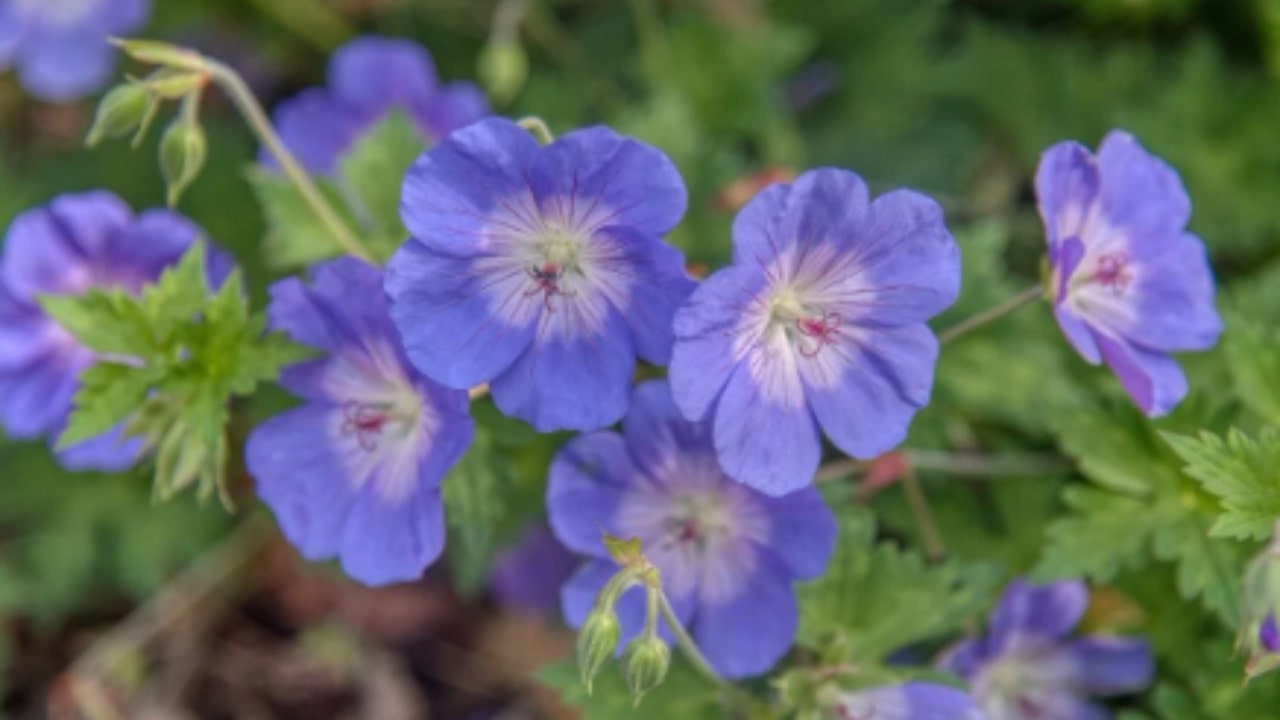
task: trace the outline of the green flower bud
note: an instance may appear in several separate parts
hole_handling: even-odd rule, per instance
[[[643,634],[630,643],[624,652],[622,663],[624,676],[630,689],[634,705],[638,706],[643,696],[662,683],[670,665],[670,648],[655,635]]]
[[[1245,572],[1242,594],[1243,615],[1238,645],[1248,653],[1245,671],[1248,679],[1264,674],[1280,667],[1280,620],[1280,544],[1274,542],[1250,562]]]
[[[620,625],[616,615],[611,607],[598,607],[590,613],[577,638],[577,654],[582,681],[590,695],[593,678],[603,666],[614,654],[620,639]]]
[[[147,90],[138,84],[131,83],[118,86],[105,95],[98,106],[93,123],[86,138],[86,146],[93,147],[103,139],[124,136],[140,125],[152,100]]]
[[[515,99],[524,87],[528,76],[529,64],[526,52],[517,40],[494,40],[485,45],[478,59],[478,76],[491,97],[498,105],[504,105]]]
[[[194,72],[175,72],[166,70],[159,73],[145,83],[148,89],[156,96],[167,100],[179,100],[204,87],[207,81],[205,74]]]
[[[189,70],[202,71],[207,68],[204,59],[199,53],[183,47],[164,42],[148,40],[131,40],[114,38],[110,41],[131,57],[144,63]]]
[[[161,170],[168,187],[168,202],[170,206],[176,205],[181,193],[194,182],[203,168],[207,154],[207,140],[203,130],[193,116],[184,113],[167,128],[160,142],[160,160]]]

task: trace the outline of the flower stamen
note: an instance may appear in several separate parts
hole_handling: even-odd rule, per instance
[[[1116,295],[1123,295],[1132,281],[1132,274],[1127,268],[1129,260],[1127,253],[1120,251],[1105,254],[1099,257],[1096,271],[1093,276],[1094,280],[1110,290]]]
[[[523,296],[527,298],[543,293],[544,308],[549,312],[555,312],[550,300],[555,296],[570,297],[575,293],[560,288],[560,283],[566,271],[563,265],[551,262],[546,262],[541,265],[535,265],[528,268],[527,272],[534,282],[534,286],[524,292]]]
[[[391,418],[390,408],[382,404],[374,404],[349,401],[343,405],[344,420],[339,432],[345,437],[355,435],[358,447],[367,452],[372,452],[377,449],[382,432]]]
[[[795,320],[795,326],[801,337],[796,345],[802,357],[813,358],[826,346],[835,344],[839,337],[839,330],[842,323],[842,318],[838,313],[827,311],[818,316],[802,317]]]

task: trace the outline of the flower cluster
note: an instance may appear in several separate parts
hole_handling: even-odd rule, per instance
[[[15,66],[24,87],[34,96],[50,101],[68,101],[102,87],[108,80],[114,67],[115,53],[107,38],[133,32],[145,23],[150,13],[150,0],[5,0],[0,6],[0,70]]]
[[[80,295],[91,289],[123,289],[135,294],[181,258],[188,248],[202,236],[202,231],[187,218],[167,210],[150,210],[135,216],[121,199],[103,190],[63,196],[18,216],[7,231],[0,267],[0,422],[8,435],[18,438],[46,437],[54,443],[67,423],[81,374],[97,360],[96,355],[65,330],[42,309],[38,300],[44,295]],[[59,460],[70,469],[123,470],[134,463],[142,443],[125,439],[119,428],[108,434],[59,451]],[[217,285],[229,273],[231,261],[216,250],[207,255],[210,284]]]

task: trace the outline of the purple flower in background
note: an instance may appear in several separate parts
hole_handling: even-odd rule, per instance
[[[1175,170],[1148,152],[1129,134],[1115,130],[1106,136],[1096,156],[1074,141],[1053,145],[1042,157],[1036,177],[1036,190],[1048,244],[1056,318],[1070,343],[1090,363],[1106,362],[1141,409],[1151,417],[1166,414],[1187,394],[1187,379],[1169,352],[1206,350],[1215,344],[1223,328],[1213,304],[1214,282],[1202,240],[1186,231],[1191,210],[1190,201]]]
[[[560,543],[546,524],[538,522],[526,528],[517,544],[499,555],[495,560],[491,578],[492,592],[497,602],[504,607],[541,616],[555,616],[559,611],[561,587],[572,575],[578,564],[575,556]]]
[[[380,271],[356,259],[342,258],[317,267],[311,288],[295,277],[274,284],[269,312],[272,324],[298,342],[322,350],[325,356],[287,368],[280,379],[285,388],[304,400],[304,405],[265,422],[252,433],[246,451],[247,464],[263,501],[272,508],[286,537],[309,560],[338,557],[346,573],[371,586],[416,579],[442,552],[445,531],[440,485],[445,473],[464,453],[475,433],[466,392],[446,389],[417,374],[404,359],[381,292],[382,278]]]
[[[992,615],[987,637],[964,641],[944,656],[942,666],[968,680],[973,694],[989,720],[1105,720],[1111,714],[1088,698],[1122,695],[1140,691],[1151,682],[1154,664],[1146,641],[1108,636],[1068,637],[1087,609],[1088,591],[1082,582],[1066,581],[1036,587],[1018,579],[1007,587],[1000,603]]]
[[[834,720],[985,720],[984,715],[969,695],[961,690],[936,683],[918,682],[903,683],[838,694],[827,715]]]
[[[200,228],[181,215],[167,210],[150,210],[135,216],[123,201],[105,190],[60,196],[44,206],[24,212],[13,221],[6,234],[0,269],[0,422],[8,435],[25,440],[46,435],[54,443],[67,423],[81,373],[96,361],[96,356],[43,311],[37,300],[42,295],[80,295],[91,289],[123,289],[135,294],[178,260],[203,234]],[[59,452],[59,461],[69,469],[121,470],[133,464],[141,447],[141,440],[124,440],[120,429]],[[230,258],[213,250],[208,254],[210,283],[219,284],[231,268]]]
[[[730,677],[756,676],[769,670],[791,646],[797,627],[797,607],[791,583],[820,575],[829,561],[836,537],[835,519],[814,487],[782,497],[769,497],[731,480],[719,469],[708,424],[686,422],[674,405],[666,382],[652,381],[638,385],[621,433],[601,432],[580,436],[563,448],[551,465],[547,500],[551,524],[559,539],[572,550],[592,557],[563,588],[563,609],[568,623],[579,627],[590,611],[600,589],[617,570],[602,542],[602,532],[641,540],[646,557],[657,567],[674,610],[719,672]],[[643,625],[643,589],[635,588],[624,594],[617,607],[625,640]]]
[[[3,0],[0,4],[0,70],[16,66],[22,84],[33,96],[47,101],[62,102],[87,94],[103,86],[110,78],[115,62],[115,50],[107,41],[108,37],[127,34],[141,27],[146,21],[150,12],[150,0]]]
[[[888,193],[871,202],[864,182],[853,172],[821,168],[801,175],[794,183],[770,186],[745,206],[734,221],[734,263],[705,280],[675,317],[675,347],[669,373],[676,402],[688,418],[710,418],[720,462],[730,477],[770,494],[779,495],[809,485],[820,461],[820,429],[843,451],[861,460],[878,456],[903,441],[913,414],[930,400],[938,343],[925,321],[951,304],[958,295],[960,272],[958,249],[935,201],[906,189]]]
[[[683,181],[670,161],[659,151],[602,127],[578,130],[542,148],[514,122],[492,117],[462,129],[423,154],[407,175],[400,210],[412,237],[391,260],[386,276],[392,316],[404,339],[408,356],[421,372],[449,387],[468,388],[490,381],[494,401],[504,413],[524,419],[540,430],[593,430],[616,422],[626,411],[636,356],[658,365],[668,362],[671,349],[671,317],[695,284],[685,273],[683,255],[661,239],[681,218],[687,202]]]
[[[322,175],[335,172],[337,161],[362,135],[395,108],[405,111],[425,137],[433,142],[490,113],[487,101],[478,86],[463,82],[441,85],[429,53],[412,41],[374,37],[361,37],[351,41],[334,53],[329,63],[327,87],[308,89],[279,104],[274,113],[274,121],[284,142],[308,170]]]

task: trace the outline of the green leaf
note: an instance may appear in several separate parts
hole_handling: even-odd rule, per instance
[[[1215,537],[1261,540],[1271,535],[1276,521],[1280,519],[1280,476],[1276,473],[1280,465],[1280,430],[1266,427],[1255,441],[1233,428],[1224,439],[1204,431],[1197,437],[1165,433],[1164,438],[1186,464],[1185,472],[1199,481],[1207,491],[1221,500],[1222,510],[1210,532]]]
[[[403,182],[407,171],[428,144],[410,116],[400,110],[394,110],[362,136],[358,142],[339,161],[339,173],[344,188],[349,191],[349,204],[362,227],[369,229],[366,235],[375,245],[374,251],[385,260],[407,235],[400,218],[399,208]]]
[[[152,352],[154,345],[146,312],[135,299],[121,291],[105,291],[96,289],[79,296],[41,296],[40,305],[60,326],[88,348],[103,354],[130,356],[144,356]]]
[[[442,486],[443,499],[447,510],[446,516],[451,532],[449,547],[451,566],[457,583],[464,593],[479,589],[487,576],[490,562],[496,550],[495,527],[504,514],[504,499],[510,490],[511,478],[502,457],[495,453],[490,435],[478,427],[475,441],[466,454],[447,475]]]
[[[75,406],[68,425],[59,439],[58,444],[61,449],[104,434],[124,422],[143,404],[155,375],[146,369],[100,361],[84,371],[80,377],[80,387],[74,399]]]
[[[727,715],[717,700],[719,694],[716,688],[701,678],[677,653],[663,683],[646,695],[640,708],[633,707],[630,692],[623,680],[620,668],[616,663],[606,666],[595,678],[590,695],[583,686],[576,662],[569,660],[548,665],[535,672],[537,681],[555,690],[562,701],[580,710],[583,717],[592,720],[646,720],[653,718],[688,720],[720,720]]]
[[[1071,512],[1054,520],[1046,530],[1047,542],[1033,576],[1038,582],[1078,577],[1085,577],[1100,582],[1111,581],[1122,568],[1140,566],[1149,556],[1148,548],[1154,533],[1165,518],[1141,500],[1083,486],[1074,486],[1063,489],[1063,499]]]
[[[887,543],[874,544],[875,524],[868,510],[858,509],[843,516],[838,544],[832,561],[823,577],[796,587],[801,611],[798,642],[819,649],[835,645],[849,648],[848,662],[877,663],[893,652],[913,643],[942,636],[961,627],[968,618],[985,610],[999,579],[989,566],[951,563],[929,568],[922,557]]]
[[[249,172],[247,177],[262,210],[268,227],[264,252],[268,265],[278,269],[299,268],[342,255],[342,249],[333,238],[329,230],[317,217],[295,186],[283,175],[262,169],[254,169]],[[343,201],[342,194],[332,183],[318,178],[317,184],[323,196],[350,226],[354,226],[354,220]]]
[[[1260,323],[1246,321],[1242,318],[1233,318],[1230,332],[1225,335],[1225,352],[1236,394],[1247,407],[1268,423],[1280,424],[1280,333],[1271,327]]]
[[[1240,622],[1240,579],[1244,562],[1240,545],[1209,538],[1207,514],[1189,512],[1162,523],[1156,530],[1153,547],[1156,557],[1177,563],[1177,582],[1180,593],[1185,598],[1200,597],[1206,607],[1215,612],[1231,628],[1235,628]]]
[[[157,281],[143,289],[141,303],[150,325],[150,332],[160,347],[166,347],[180,329],[190,324],[207,301],[208,290],[206,253],[203,242],[194,242],[177,264],[165,270]]]

